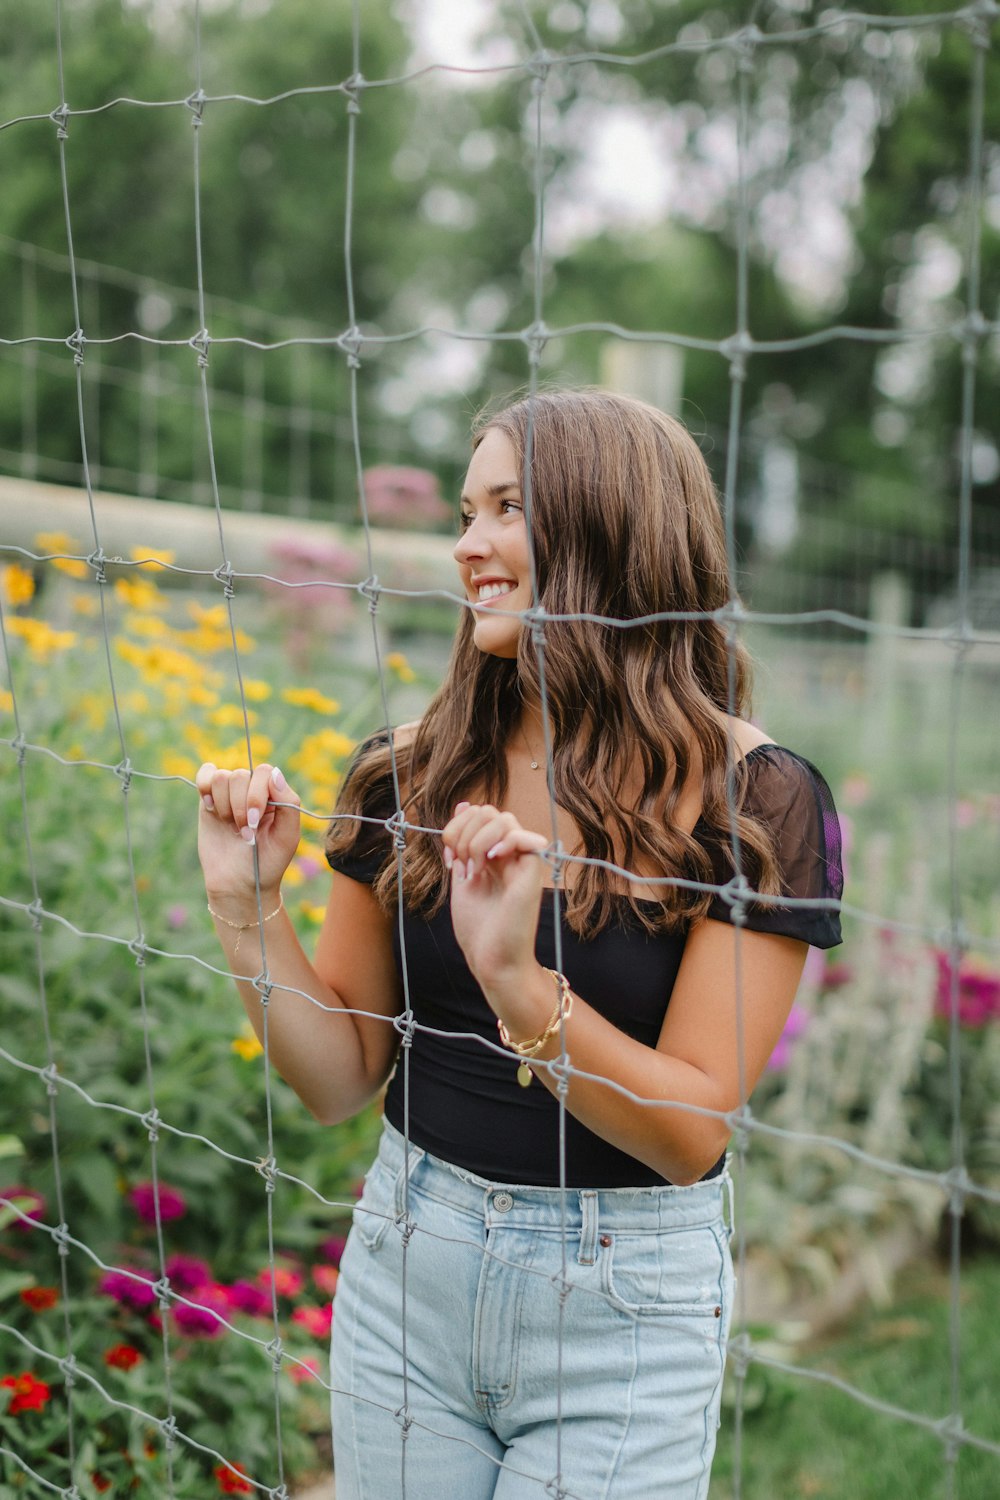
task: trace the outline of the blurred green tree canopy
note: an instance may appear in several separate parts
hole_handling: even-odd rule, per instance
[[[85,351],[86,420],[102,484],[169,496],[206,493],[192,338],[198,327],[192,94],[205,90],[197,133],[206,318],[212,337],[272,345],[297,336],[337,337],[350,326],[344,222],[348,211],[356,322],[366,337],[358,380],[364,462],[409,461],[437,469],[449,489],[461,462],[468,416],[483,400],[524,383],[529,370],[524,331],[534,323],[535,139],[539,87],[546,226],[539,293],[545,327],[591,330],[548,339],[540,359],[543,380],[601,381],[613,374],[608,326],[720,342],[738,330],[741,200],[745,203],[746,326],[756,341],[798,341],[834,324],[902,336],[892,342],[842,337],[751,356],[746,369],[737,528],[757,605],[784,602],[775,580],[799,578],[810,600],[865,610],[870,575],[890,567],[909,576],[919,599],[947,594],[955,574],[965,326],[970,244],[976,247],[980,310],[996,329],[1000,278],[1000,23],[968,16],[924,27],[902,23],[942,14],[926,0],[882,4],[885,24],[836,23],[812,0],[739,6],[656,0],[494,4],[484,8],[484,73],[413,68],[419,5],[368,0],[361,13],[357,115],[346,83],[355,71],[349,0],[318,8],[302,0],[222,0],[204,9],[199,80],[189,8],[149,0],[65,0],[65,91],[71,114],[65,156],[85,335],[121,341]],[[346,360],[343,348],[258,348],[221,342],[209,354],[216,450],[224,498],[250,494],[270,507],[305,496],[345,518],[356,505]],[[66,338],[74,329],[54,109],[60,104],[53,15],[0,0],[3,117],[41,116],[0,129],[0,336]],[[72,352],[57,344],[6,350],[0,363],[0,465],[57,477],[79,474]],[[974,414],[973,543],[983,562],[1000,566],[999,338],[980,336]],[[687,348],[671,376],[684,415],[722,477],[731,380],[725,353]],[[613,149],[615,125],[647,130],[660,207],[640,213],[627,200],[638,165]],[[985,73],[981,198],[971,236],[969,176],[973,58],[982,45]],[[741,187],[735,169],[740,90],[745,89],[746,178]],[[655,377],[656,355],[628,367],[639,385]],[[752,20],[755,42],[716,46]],[[350,120],[357,130],[352,192],[347,194]],[[169,348],[120,337],[132,330],[177,343]]]

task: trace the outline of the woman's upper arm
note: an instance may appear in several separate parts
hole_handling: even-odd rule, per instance
[[[370,1013],[354,1017],[368,1075],[374,1092],[384,1082],[392,1067],[400,1036],[389,1020],[373,1019],[369,1016],[392,1018],[401,1012],[402,1002],[392,943],[393,915],[383,911],[376,901],[370,885],[334,871],[330,895],[313,962],[318,976],[333,989],[347,1010]]]
[[[782,1032],[795,997],[808,949],[806,942],[776,934],[737,929],[729,923],[708,918],[692,925],[657,1045],[659,1049],[698,1068],[717,1084],[720,1110],[733,1110],[741,1103],[740,1032],[744,1057],[743,1081],[747,1098],[758,1080]]]

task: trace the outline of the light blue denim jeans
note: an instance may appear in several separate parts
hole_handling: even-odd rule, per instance
[[[403,1137],[386,1122],[377,1159],[368,1174],[343,1259],[335,1304],[332,1350],[332,1411],[337,1500],[656,1500],[705,1500],[715,1445],[733,1290],[733,1270],[723,1212],[728,1177],[677,1188],[569,1190],[491,1183],[411,1146],[406,1159]]]

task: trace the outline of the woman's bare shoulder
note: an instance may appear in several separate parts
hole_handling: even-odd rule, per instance
[[[392,732],[394,744],[398,747],[405,748],[412,744],[421,725],[422,720],[417,720],[395,727]]]
[[[761,745],[774,743],[772,737],[755,725],[730,715],[728,719],[728,725],[735,746],[740,756],[744,757]]]

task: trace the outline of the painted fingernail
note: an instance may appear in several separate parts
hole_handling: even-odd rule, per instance
[[[461,801],[456,804],[455,811],[457,813],[467,809],[470,805],[469,801]]]
[[[215,810],[215,806],[213,798],[207,794],[203,794],[202,801],[203,805],[207,811],[211,812]]]
[[[240,836],[248,845],[255,845],[255,835],[253,829],[248,826],[244,826],[240,831]]]
[[[287,785],[286,779],[279,767],[272,767],[271,780],[275,788],[282,791]]]
[[[446,845],[443,850],[443,858],[446,869],[451,870],[454,859],[453,851]]]
[[[466,873],[465,865],[463,861],[459,860],[455,862],[452,872],[453,878],[459,881],[464,881]]]
[[[470,858],[467,864],[467,879],[471,881],[475,876],[476,872],[474,860]]]
[[[486,856],[487,859],[492,859],[496,857],[501,850],[503,840],[499,841],[487,851]]]
[[[247,813],[247,821],[251,830],[256,830],[259,824],[261,815],[259,810],[254,807],[250,807]]]

